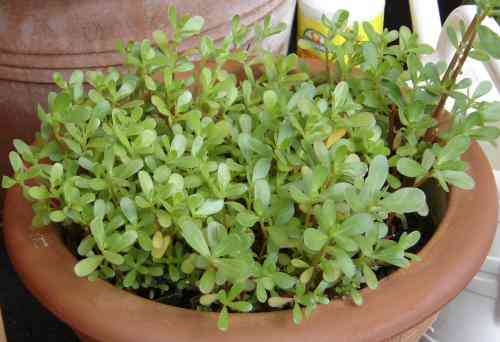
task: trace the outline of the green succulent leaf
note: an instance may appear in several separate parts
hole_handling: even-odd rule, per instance
[[[233,283],[236,283],[247,279],[252,273],[251,265],[247,261],[242,259],[230,258],[220,258],[216,264],[218,269],[225,278],[229,280]]]
[[[100,265],[104,259],[105,258],[101,255],[97,255],[95,256],[91,256],[84,259],[83,259],[76,264],[74,268],[75,274],[80,277],[84,277],[88,276],[96,270]]]
[[[372,216],[368,214],[364,213],[360,213],[352,216],[346,219],[342,224],[339,233],[349,236],[357,235],[365,233],[371,231],[374,227],[374,222]]]
[[[186,21],[186,22],[182,28],[182,31],[185,31],[194,34],[200,32],[204,24],[204,20],[202,17],[198,16],[194,16],[190,18]]]
[[[309,228],[305,230],[304,235],[304,242],[305,246],[313,251],[320,251],[328,241],[328,236],[320,230],[312,228]]]
[[[439,156],[439,161],[441,162],[458,159],[460,156],[468,150],[470,144],[470,140],[467,136],[463,135],[458,135],[450,140],[442,150]]]
[[[216,274],[214,270],[206,270],[201,277],[199,287],[200,287],[200,291],[205,294],[211,293],[214,288],[215,284],[215,278]]]
[[[202,204],[196,211],[196,215],[201,216],[208,216],[213,215],[219,212],[223,209],[224,205],[224,201],[220,199],[221,200],[211,199],[206,199]]]
[[[415,212],[419,212],[423,210],[423,208],[427,208],[426,199],[425,193],[421,190],[417,188],[402,188],[393,193],[392,193],[387,196],[381,201],[381,205],[389,212],[394,212],[400,214]]]
[[[378,286],[378,282],[376,274],[373,271],[368,265],[364,264],[363,267],[363,274],[366,283],[370,289],[376,289]]]
[[[407,177],[413,177],[411,178],[419,177],[423,176],[425,173],[425,169],[419,163],[412,159],[408,158],[402,158],[398,160],[397,167],[398,172]]]
[[[217,324],[218,329],[222,331],[227,331],[229,327],[229,317],[228,310],[226,306],[224,306],[219,314],[219,316]]]
[[[445,181],[459,188],[466,190],[470,190],[474,188],[475,182],[473,178],[465,172],[459,171],[449,170],[445,170],[439,172],[441,176],[445,179]]]
[[[496,59],[500,59],[500,49],[499,45],[500,39],[499,35],[492,30],[488,26],[481,25],[477,28],[479,39],[479,43],[480,47],[486,51],[491,56]]]
[[[125,197],[120,200],[120,207],[122,211],[125,216],[132,224],[136,224],[138,220],[137,211],[136,207],[134,203],[130,198],[126,197]]]
[[[387,158],[383,156],[379,155],[374,158],[370,164],[369,170],[365,185],[368,191],[371,196],[381,189],[387,180],[389,168]]]
[[[182,112],[186,111],[189,104],[191,103],[192,99],[192,95],[190,91],[186,90],[178,97],[176,104],[176,111],[178,112]]]
[[[186,217],[182,217],[179,223],[181,229],[181,233],[183,237],[190,246],[197,252],[203,256],[210,257],[210,251],[202,231],[198,224]]]
[[[45,186],[34,186],[29,188],[28,193],[33,199],[38,200],[42,200],[47,199],[50,195],[49,191],[47,190]]]
[[[483,104],[480,109],[480,113],[482,117],[485,121],[490,122],[500,121],[500,102],[496,101],[495,102],[487,103]]]

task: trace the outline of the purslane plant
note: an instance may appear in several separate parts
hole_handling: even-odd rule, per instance
[[[233,18],[231,33],[218,46],[208,37],[201,37],[199,47],[180,53],[177,46],[185,39],[200,33],[204,20],[200,17],[178,17],[173,7],[167,11],[173,34],[154,32],[153,39],[119,45],[129,71],[75,71],[68,81],[55,73],[54,80],[62,91],[49,94],[48,109],[37,108],[42,126],[33,146],[15,139],[15,150],[9,156],[15,176],[2,178],[5,189],[20,184],[26,197],[33,202],[35,226],[55,223],[82,236],[76,251],[81,258],[74,268],[77,276],[106,279],[119,287],[165,302],[172,296],[186,296],[194,309],[220,312],[218,327],[228,329],[228,313],[291,308],[295,324],[311,314],[318,304],[326,304],[334,297],[351,297],[356,304],[362,304],[361,287],[377,288],[379,271],[388,266],[404,267],[419,257],[407,251],[421,239],[418,227],[410,227],[405,214],[428,215],[425,193],[418,187],[433,177],[447,191],[449,185],[471,189],[475,181],[466,173],[467,164],[460,159],[473,139],[492,141],[500,135],[500,129],[489,124],[500,119],[500,102],[487,103],[479,100],[492,86],[483,81],[472,93],[467,89],[471,80],[440,79],[447,66],[442,63],[423,65],[418,56],[433,51],[406,28],[377,34],[368,23],[362,25],[370,40],[358,41],[358,25],[347,28],[348,12],[340,11],[332,18],[322,18],[333,36],[343,36],[343,43],[326,45],[329,72],[315,76],[295,55],[279,56],[262,50],[261,41],[281,29],[270,25],[269,18],[255,28],[252,43],[248,44],[249,29],[240,25],[238,17]],[[500,38],[476,22],[479,33],[476,58],[498,57]],[[455,99],[450,128],[439,132],[434,112],[444,95]],[[495,14],[497,1],[480,0],[478,10],[480,16]],[[229,71],[229,61],[244,69],[243,77]],[[471,39],[463,28],[464,40]]]

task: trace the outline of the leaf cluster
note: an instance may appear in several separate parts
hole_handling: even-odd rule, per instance
[[[428,214],[425,194],[418,186],[433,177],[447,190],[449,185],[470,189],[474,184],[461,157],[473,139],[494,140],[500,131],[488,123],[499,120],[500,104],[479,101],[492,86],[482,82],[471,96],[466,88],[470,81],[463,80],[454,86],[452,95],[456,101],[451,129],[441,133],[439,142],[425,141],[426,130],[437,125],[430,113],[444,87],[440,80],[443,64],[421,64],[419,56],[432,50],[419,44],[408,28],[377,34],[369,24],[362,24],[369,41],[358,40],[357,26],[348,29],[346,11],[324,19],[333,36],[343,36],[343,43],[327,45],[330,69],[326,75],[313,75],[295,55],[277,56],[263,50],[260,43],[281,29],[270,24],[269,17],[253,31],[253,43],[248,44],[250,29],[241,25],[237,16],[233,19],[231,33],[218,45],[205,35],[197,47],[181,53],[177,48],[182,41],[199,33],[204,23],[202,17],[179,17],[173,7],[167,11],[173,34],[155,31],[153,39],[118,45],[129,71],[75,71],[67,81],[59,73],[53,76],[61,91],[49,94],[47,109],[37,108],[42,127],[33,146],[17,139],[9,156],[15,176],[3,178],[3,187],[21,185],[25,196],[33,202],[35,226],[57,223],[66,229],[78,229],[84,236],[76,249],[81,259],[74,268],[77,276],[107,279],[120,288],[149,294],[151,298],[160,299],[175,293],[198,293],[193,300],[197,309],[220,311],[219,329],[228,329],[228,313],[291,307],[295,324],[334,297],[351,297],[356,304],[362,304],[361,287],[377,288],[377,272],[387,266],[406,267],[419,257],[407,251],[419,241],[418,227],[402,227],[396,239],[390,230],[394,216],[404,222],[406,213]],[[236,63],[245,77],[231,72],[230,63]]]

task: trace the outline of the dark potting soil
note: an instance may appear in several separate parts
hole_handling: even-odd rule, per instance
[[[417,244],[410,248],[408,252],[415,254],[417,254],[422,250],[432,237],[436,229],[437,225],[433,221],[431,215],[423,217],[416,214],[411,214],[406,216],[408,226],[408,230],[398,230],[394,240],[398,241],[400,236],[405,232],[410,233],[416,230],[421,233],[421,237]],[[393,266],[387,266],[379,269],[375,272],[379,280],[388,276],[400,268]]]
[[[205,307],[198,306],[199,298],[202,294],[196,287],[177,288],[176,284],[165,278],[166,285],[168,283],[170,290],[160,294],[157,293],[151,298],[151,291],[147,289],[130,290],[130,292],[147,299],[152,299],[161,303],[168,305],[190,309],[194,309],[209,310]],[[386,238],[397,241],[403,233],[410,233],[414,231],[420,231],[421,237],[417,244],[412,247],[408,250],[409,253],[418,254],[432,237],[439,222],[433,222],[432,214],[423,217],[415,213],[405,215],[406,222],[404,226],[399,218],[392,221],[396,231],[393,235],[389,234]],[[76,226],[74,227],[61,227],[62,237],[65,243],[76,258],[82,259],[76,252],[79,242],[85,237],[80,229]],[[385,265],[374,271],[380,281],[400,268],[390,265]],[[261,229],[255,229],[256,238],[253,247],[254,253],[258,255],[262,250],[260,241],[264,238],[259,234]],[[264,305],[257,304],[252,312],[275,311],[277,310],[290,309],[286,306],[280,309],[274,309]],[[327,291],[328,296],[333,300],[341,297],[333,291]],[[218,304],[214,304],[210,307],[210,311],[219,312],[220,308]],[[286,253],[286,250],[282,250],[281,253]],[[366,288],[365,283],[361,288]]]

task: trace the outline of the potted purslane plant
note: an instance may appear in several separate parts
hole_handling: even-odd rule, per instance
[[[499,58],[500,37],[480,23],[486,16],[498,13],[496,0],[478,1],[478,15],[468,28],[448,32],[458,51],[451,63],[422,63],[419,56],[433,51],[407,29],[377,33],[368,24],[348,26],[348,12],[342,11],[322,21],[330,29],[323,46],[326,62],[300,61],[296,55],[274,55],[261,49],[261,42],[282,28],[271,27],[267,19],[255,28],[250,45],[247,39],[250,30],[233,18],[231,34],[217,47],[209,37],[201,37],[199,47],[180,54],[175,49],[184,40],[197,34],[204,24],[201,17],[177,17],[174,7],[167,11],[173,35],[157,31],[150,40],[119,45],[128,71],[74,72],[68,81],[56,73],[53,78],[62,91],[49,94],[48,109],[38,108],[41,128],[33,145],[17,140],[9,157],[15,175],[3,178],[3,187],[9,188],[5,208],[5,238],[10,257],[26,285],[44,304],[83,336],[99,341],[230,340],[301,340],[308,338],[375,341],[391,338],[425,322],[464,287],[482,262],[495,231],[496,195],[489,166],[474,140],[494,141],[500,134],[500,130],[489,123],[500,120],[500,104],[480,101],[492,86],[486,82],[469,91],[470,79],[457,80],[467,55],[480,59]],[[443,109],[448,98],[455,100],[450,113]],[[362,29],[368,40],[358,39]],[[437,220],[427,219],[430,211]]]

